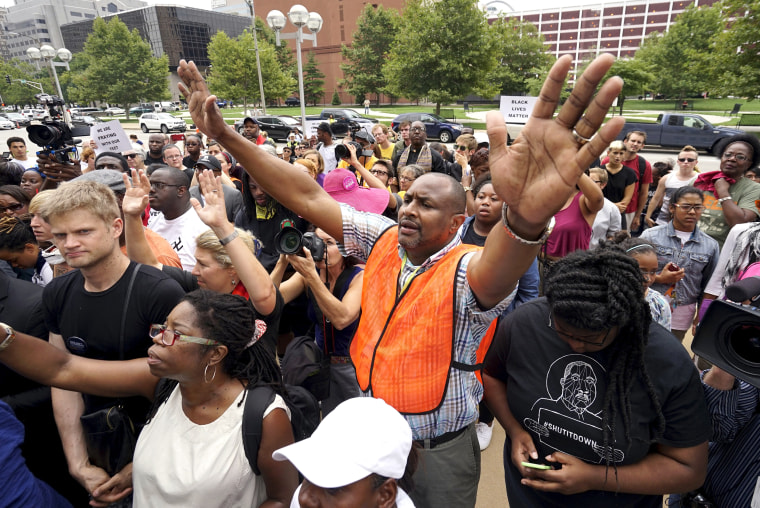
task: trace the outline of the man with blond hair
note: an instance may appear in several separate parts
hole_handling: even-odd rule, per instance
[[[53,280],[43,291],[43,310],[51,344],[81,356],[107,360],[130,359],[144,357],[151,342],[146,332],[152,323],[161,323],[184,294],[180,286],[157,269],[132,263],[121,251],[118,240],[124,225],[115,194],[105,185],[88,180],[65,183],[55,191],[56,195],[42,210],[42,215],[50,225],[54,241],[66,263],[74,270]],[[94,502],[109,504],[128,497],[131,487],[131,463],[119,471],[106,471],[103,464],[91,464],[80,419],[84,415],[112,406],[118,401],[52,388],[53,408],[70,473],[87,491]],[[138,398],[119,399],[136,424],[144,423],[146,402]]]

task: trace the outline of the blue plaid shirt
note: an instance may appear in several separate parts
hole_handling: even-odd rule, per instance
[[[415,440],[428,439],[459,430],[476,421],[478,414],[478,406],[484,391],[473,372],[467,372],[452,368],[444,401],[437,411],[422,415],[404,415],[412,430]],[[467,280],[467,267],[474,253],[468,253],[463,258],[456,276],[456,293],[454,314],[455,340],[454,361],[475,365],[477,348],[490,323],[509,305],[514,297],[514,292],[491,309],[485,310],[480,308]],[[374,244],[384,231],[397,223],[380,215],[358,211],[347,205],[341,204],[343,223],[343,245],[346,253],[366,261]],[[423,262],[419,270],[407,259],[398,275],[398,287],[403,287],[416,274],[423,273],[452,249],[462,243],[457,234],[450,243]],[[371,283],[397,284],[391,276]],[[399,245],[398,252],[400,259],[404,258],[404,249]]]

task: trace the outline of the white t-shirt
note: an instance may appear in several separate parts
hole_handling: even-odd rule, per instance
[[[257,507],[267,498],[263,477],[254,475],[245,454],[242,436],[242,422],[245,404],[239,404],[246,391],[242,391],[240,395],[217,420],[205,425],[194,424],[182,411],[182,398],[178,386],[142,431],[138,439],[134,455],[133,472],[134,500],[133,504],[135,508],[176,506],[214,508]],[[273,402],[264,413],[264,417],[279,407],[289,413],[284,400],[277,394]]]
[[[592,234],[589,248],[595,248],[600,240],[606,239],[608,235],[611,235],[621,230],[621,215],[616,205],[608,199],[604,198],[603,208],[597,213],[592,228]]]
[[[152,211],[147,227],[167,240],[179,257],[184,270],[188,271],[192,271],[196,263],[194,254],[196,249],[196,237],[210,228],[202,221],[193,208],[191,206],[184,214],[172,220],[168,220],[164,217],[163,213]]]
[[[26,160],[11,159],[12,161],[17,163],[21,165],[26,169],[27,169],[38,166],[36,158],[32,158],[28,156]]]
[[[319,152],[323,157],[325,166],[324,170],[324,174],[329,173],[337,167],[338,162],[335,155],[335,147],[338,146],[334,143],[328,146],[324,145],[319,148]]]

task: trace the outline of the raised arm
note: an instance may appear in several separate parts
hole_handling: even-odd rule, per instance
[[[124,218],[125,242],[128,257],[133,261],[159,269],[163,267],[150,247],[144,232],[141,216],[148,203],[148,194],[150,190],[150,184],[143,170],[136,171],[131,169],[132,183],[125,173],[123,179],[126,187],[126,191],[122,204]]]
[[[219,141],[238,161],[258,184],[262,186],[271,196],[286,207],[324,230],[339,241],[343,240],[342,217],[339,204],[332,198],[308,175],[288,163],[269,154],[241,136],[226,124],[216,103],[216,97],[210,95],[206,84],[194,63],[181,60],[177,71],[182,81],[178,87],[187,100],[190,113],[197,127],[208,136]]]
[[[213,176],[213,172],[205,169],[198,177],[207,206],[202,207],[196,198],[191,198],[191,204],[203,222],[211,228],[220,240],[228,239],[224,246],[240,279],[250,296],[250,300],[257,312],[263,315],[269,315],[274,309],[276,305],[276,289],[266,270],[256,258],[254,254],[242,240],[235,235],[236,230],[233,224],[227,218],[221,179]]]
[[[587,219],[590,218],[590,223],[594,223],[594,218],[604,205],[604,197],[601,188],[590,179],[586,174],[582,174],[578,182],[578,186],[582,194],[580,201],[582,212]]]
[[[617,116],[600,129],[607,111],[622,87],[622,81],[616,77],[609,79],[594,97],[594,90],[614,62],[613,56],[605,54],[595,59],[578,80],[571,94],[555,118],[554,114],[564,81],[572,61],[568,56],[561,57],[551,69],[528,122],[512,145],[508,147],[505,120],[499,112],[489,112],[487,119],[490,147],[490,167],[495,192],[508,204],[506,218],[511,236],[504,224],[493,228],[487,238],[484,249],[475,255],[468,265],[468,281],[481,306],[491,307],[507,296],[537,254],[540,246],[536,241],[542,237],[549,221],[567,200],[583,172],[615,138],[625,121]],[[513,235],[534,244],[527,244]]]

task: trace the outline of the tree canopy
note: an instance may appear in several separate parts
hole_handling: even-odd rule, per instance
[[[246,110],[249,103],[261,101],[253,37],[251,30],[247,30],[235,39],[220,31],[212,37],[208,47],[209,60],[212,66],[207,78],[210,91],[221,98],[242,101]],[[263,37],[258,40],[259,54],[265,99],[286,98],[294,89],[296,85],[295,79],[283,70],[277,58],[274,47]]]
[[[498,63],[488,77],[489,83],[496,87],[504,95],[515,95],[529,92],[530,79],[546,72],[554,61],[553,55],[546,51],[543,37],[532,23],[525,22],[512,18],[495,21],[491,26],[491,33],[497,48]]]
[[[755,1],[751,2],[739,0],[725,0],[716,8],[721,8],[722,20],[721,29],[715,37],[715,50],[712,55],[712,90],[725,95],[729,94],[746,96],[753,100],[760,91],[760,59],[758,53],[758,47],[760,35],[760,2]]]
[[[100,101],[122,105],[127,109],[131,104],[138,103],[142,100],[164,100],[170,98],[168,76],[168,56],[154,57],[149,44],[143,40],[136,29],[129,31],[124,23],[115,16],[108,21],[97,17],[93,23],[93,30],[86,41],[83,52],[77,55],[77,72],[71,72],[68,80],[67,99],[83,102]]]
[[[303,78],[304,84],[304,104],[311,103],[314,107],[321,100],[324,95],[324,80],[325,74],[320,71],[315,57],[314,52],[309,52],[307,61],[303,68],[304,74]]]
[[[28,84],[21,83],[17,80],[22,80],[38,82],[42,85],[44,92],[53,95],[57,95],[57,91],[54,86],[48,75],[48,70],[41,66],[41,70],[37,71],[33,65],[21,61],[17,59],[13,59],[9,62],[0,63],[0,75],[4,80],[6,75],[10,77],[12,81],[10,85],[3,81],[1,90],[3,103],[6,105],[14,105],[37,104],[37,99],[33,96],[40,93],[40,90]]]
[[[377,101],[387,84],[387,80],[383,70],[386,55],[392,45],[399,22],[399,16],[397,11],[393,9],[386,9],[381,6],[374,8],[368,3],[357,20],[357,28],[352,37],[351,46],[341,45],[341,55],[348,62],[340,66],[345,78],[340,82],[352,96],[359,97],[374,95]]]
[[[383,68],[383,73],[388,80],[387,88],[390,93],[412,99],[426,98],[436,104],[436,112],[440,112],[440,105],[465,96],[477,90],[491,95],[499,90],[486,79],[495,66],[497,47],[488,29],[488,24],[482,12],[472,0],[449,0],[441,2],[432,2],[428,0],[410,0],[407,4],[386,63]]]

